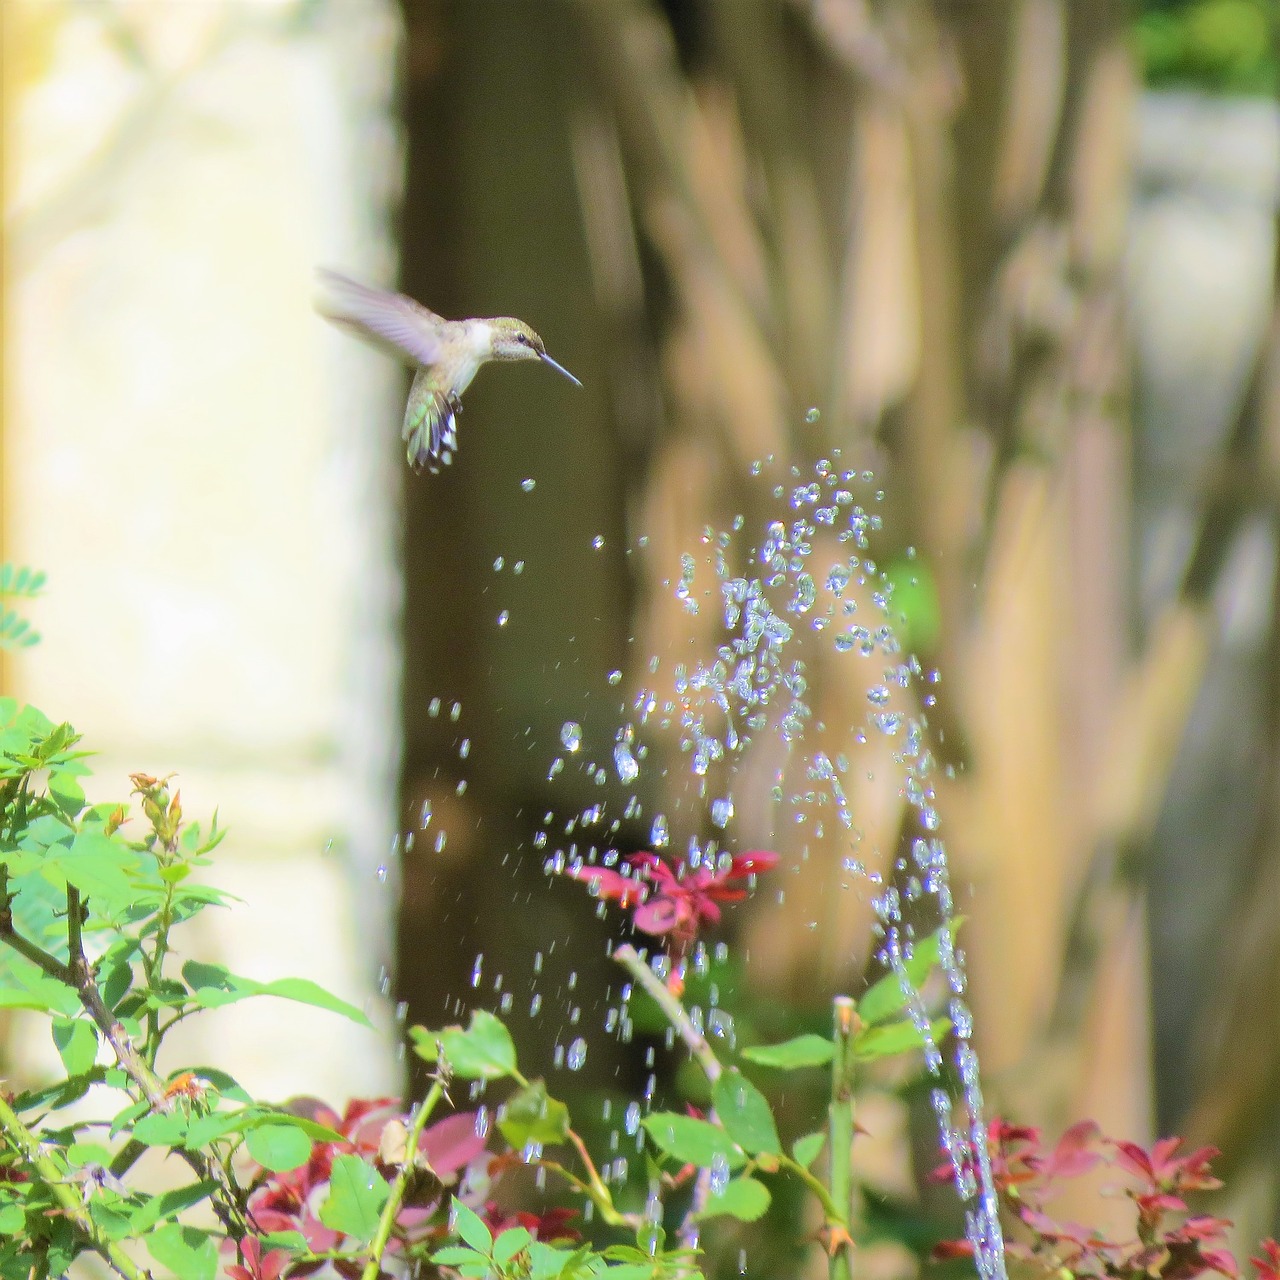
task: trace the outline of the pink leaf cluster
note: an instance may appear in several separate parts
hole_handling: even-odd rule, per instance
[[[1226,1243],[1227,1219],[1191,1213],[1186,1196],[1221,1186],[1208,1167],[1218,1152],[1209,1146],[1179,1156],[1180,1138],[1162,1138],[1146,1148],[1134,1142],[1105,1139],[1096,1123],[1084,1120],[1068,1129],[1051,1150],[1043,1148],[1040,1129],[1011,1125],[997,1118],[988,1125],[988,1148],[994,1182],[1004,1208],[1024,1229],[1006,1245],[1010,1255],[1042,1266],[1046,1271],[1117,1280],[1192,1280],[1212,1272],[1236,1280],[1240,1270]],[[1055,1220],[1045,1209],[1064,1182],[1101,1167],[1118,1171],[1126,1178],[1122,1190],[1136,1209],[1133,1235],[1114,1240],[1085,1225]],[[1261,1245],[1263,1256],[1251,1259],[1259,1280],[1280,1280],[1280,1247],[1269,1239]],[[972,1255],[969,1241],[946,1241],[933,1251],[936,1258]],[[935,1178],[949,1178],[953,1172],[949,1163],[935,1171]]]

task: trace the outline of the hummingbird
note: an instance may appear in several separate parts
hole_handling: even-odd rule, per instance
[[[319,273],[327,294],[317,308],[327,318],[350,329],[381,350],[415,369],[402,429],[409,464],[416,473],[425,468],[434,474],[451,462],[457,450],[457,421],[462,409],[461,398],[482,364],[491,361],[539,360],[581,387],[581,382],[547,354],[543,340],[525,322],[508,317],[447,320],[406,295],[365,286],[338,273],[324,269]]]

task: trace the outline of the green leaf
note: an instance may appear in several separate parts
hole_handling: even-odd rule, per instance
[[[454,1197],[450,1203],[449,1219],[450,1227],[470,1248],[489,1256],[493,1247],[493,1238],[489,1229],[474,1211]]]
[[[170,1222],[145,1236],[145,1244],[152,1257],[163,1266],[168,1268],[179,1280],[213,1280],[217,1266],[217,1248],[208,1233],[192,1227]]]
[[[130,1221],[130,1229],[135,1234],[142,1234],[150,1230],[156,1223],[172,1217],[206,1199],[218,1189],[218,1184],[209,1178],[150,1197],[135,1210]]]
[[[728,1215],[745,1222],[753,1222],[759,1219],[767,1210],[771,1201],[770,1193],[762,1183],[749,1176],[740,1176],[729,1181],[722,1192],[710,1194],[705,1205],[695,1216],[700,1220],[719,1215]]]
[[[532,1239],[531,1233],[523,1227],[515,1227],[503,1231],[494,1242],[492,1252],[493,1260],[501,1266],[507,1264],[521,1252],[527,1248]]]
[[[132,905],[132,888],[129,875],[138,865],[137,855],[120,839],[108,836],[101,830],[88,829],[76,832],[69,846],[60,842],[49,845],[40,868],[42,875],[58,888],[70,884],[92,900],[99,914],[114,915]]]
[[[478,1259],[483,1260],[487,1266],[487,1256],[476,1251],[467,1246],[451,1245],[440,1248],[433,1252],[430,1256],[432,1262],[440,1265],[457,1266],[473,1263]]]
[[[182,1146],[186,1140],[191,1119],[185,1112],[176,1109],[171,1112],[153,1112],[142,1117],[133,1127],[132,1134],[133,1138],[147,1146],[164,1146],[169,1147]]]
[[[745,1161],[745,1155],[724,1130],[708,1122],[672,1112],[655,1112],[643,1120],[643,1124],[653,1142],[661,1151],[683,1163],[690,1163],[708,1169],[718,1157],[727,1160],[730,1168],[740,1167]]]
[[[353,1005],[333,995],[309,979],[286,978],[268,982],[260,982],[233,974],[221,966],[190,961],[183,967],[182,974],[200,1006],[208,1008],[217,1008],[255,996],[275,996],[337,1013],[362,1026],[371,1026],[367,1016]]]
[[[190,1150],[198,1150],[221,1138],[246,1128],[256,1120],[258,1113],[252,1107],[233,1111],[214,1112],[191,1117],[183,1145]]]
[[[821,1130],[798,1138],[793,1146],[793,1158],[804,1168],[809,1168],[820,1152],[825,1144],[827,1134]]]
[[[782,1150],[769,1104],[759,1089],[737,1070],[727,1070],[719,1077],[713,1089],[713,1099],[718,1119],[732,1140],[749,1153],[761,1153],[780,1154]]]
[[[501,1021],[485,1010],[474,1010],[467,1030],[457,1027],[446,1028],[439,1036],[445,1057],[455,1076],[465,1079],[496,1080],[512,1076],[517,1070],[516,1050],[509,1033]]]
[[[88,1072],[95,1064],[99,1043],[95,1027],[90,1021],[84,1018],[72,1020],[56,1019],[51,1025],[53,1040],[69,1076],[77,1076]]]
[[[855,1037],[853,1047],[856,1060],[869,1061],[925,1048],[925,1041],[919,1029],[909,1019],[866,1028]],[[929,1022],[930,1035],[935,1045],[951,1029],[951,1019],[944,1017]]]
[[[895,1017],[907,1006],[909,999],[904,992],[899,974],[892,970],[870,987],[857,1002],[857,1015],[866,1026],[874,1025]],[[911,956],[902,966],[912,989],[917,993],[933,969],[940,965],[942,941],[945,934],[949,944],[954,942],[955,933],[963,922],[963,917],[958,917],[925,939],[916,943]]]
[[[13,1235],[22,1231],[25,1226],[25,1212],[23,1206],[17,1203],[7,1203],[0,1207],[0,1235]]]
[[[246,1136],[246,1143],[249,1153],[257,1163],[274,1172],[281,1172],[297,1168],[307,1162],[311,1155],[312,1141],[298,1129],[284,1124],[264,1123],[249,1130]]]
[[[224,1098],[247,1105],[253,1104],[252,1096],[227,1072],[214,1068],[200,1066],[187,1069],[191,1074],[204,1081],[214,1089]],[[334,1131],[326,1130],[327,1134]]]
[[[389,1194],[388,1184],[369,1163],[355,1155],[343,1154],[334,1160],[330,1178],[330,1193],[318,1212],[320,1220],[326,1226],[364,1244],[368,1242],[376,1232],[380,1212]]]
[[[518,1151],[524,1149],[528,1144],[553,1145],[565,1142],[569,1131],[570,1119],[567,1105],[547,1095],[545,1082],[537,1080],[511,1097],[503,1109],[498,1124],[500,1131],[509,1144]]]
[[[4,982],[0,989],[0,1007],[25,1008],[71,1017],[83,1009],[74,989],[40,970],[37,966],[16,955],[8,955]]]
[[[786,1070],[825,1065],[830,1062],[834,1054],[834,1046],[830,1040],[818,1035],[810,1033],[773,1045],[756,1046],[742,1050],[741,1057],[758,1065]]]
[[[73,1142],[66,1149],[65,1154],[69,1167],[77,1168],[89,1165],[108,1166],[113,1158],[113,1152],[103,1144],[91,1142]]]
[[[26,566],[17,566],[8,562],[0,564],[0,595],[33,598],[39,595],[46,581],[46,574],[42,571],[34,570]]]

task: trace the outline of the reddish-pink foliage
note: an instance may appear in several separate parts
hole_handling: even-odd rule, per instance
[[[1217,1189],[1221,1184],[1208,1167],[1218,1151],[1206,1147],[1178,1156],[1179,1138],[1162,1138],[1147,1148],[1132,1142],[1107,1140],[1090,1120],[1071,1126],[1048,1153],[1042,1149],[1040,1129],[1010,1125],[997,1118],[988,1125],[988,1147],[993,1179],[1004,1208],[1023,1228],[1007,1242],[1009,1255],[1043,1266],[1047,1271],[1118,1280],[1194,1280],[1213,1271],[1234,1280],[1238,1274],[1237,1262],[1224,1243],[1228,1220],[1206,1215],[1190,1215],[1185,1197],[1190,1193]],[[1130,1182],[1122,1188],[1137,1210],[1133,1237],[1112,1240],[1088,1226],[1055,1220],[1044,1208],[1065,1182],[1102,1166],[1124,1173]],[[1263,1256],[1252,1259],[1260,1280],[1280,1280],[1280,1248],[1271,1240],[1262,1242]],[[973,1255],[968,1240],[943,1241],[933,1252],[937,1260]],[[949,1178],[953,1172],[949,1162],[935,1170],[934,1178]]]

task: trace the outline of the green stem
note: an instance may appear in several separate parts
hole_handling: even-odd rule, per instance
[[[853,1188],[851,1158],[854,1129],[853,1077],[854,1071],[853,1047],[857,1020],[854,1000],[847,996],[837,996],[833,1003],[833,1031],[832,1092],[828,1118],[830,1154],[830,1197],[835,1215],[835,1221],[829,1220],[829,1280],[853,1280],[853,1247],[850,1230],[853,1213]]]
[[[35,1172],[40,1185],[46,1188],[66,1217],[79,1230],[90,1245],[116,1273],[127,1280],[149,1280],[148,1273],[137,1265],[120,1246],[103,1235],[93,1220],[76,1184],[67,1180],[67,1173],[53,1157],[42,1149],[36,1135],[21,1121],[0,1090],[0,1127],[11,1145]]]
[[[589,1199],[599,1212],[603,1221],[610,1226],[635,1228],[639,1221],[638,1217],[620,1212],[613,1203],[607,1188],[603,1188],[603,1195],[592,1185],[579,1177],[559,1162],[547,1159],[538,1159],[537,1166],[556,1174],[566,1181],[575,1191]]]
[[[405,1158],[392,1183],[387,1200],[383,1207],[375,1235],[370,1245],[368,1258],[360,1280],[376,1280],[381,1269],[381,1259],[388,1244],[411,1177],[417,1170],[418,1144],[427,1122],[444,1092],[444,1084],[437,1078],[415,1114],[407,1137]]]
[[[177,1103],[165,1093],[165,1084],[137,1051],[126,1031],[106,1005],[82,949],[79,892],[68,886],[67,897],[69,917],[68,938],[72,951],[66,964],[18,933],[13,922],[10,897],[0,895],[0,940],[49,975],[75,991],[82,1005],[111,1047],[117,1061],[155,1112],[169,1112]],[[247,1233],[240,1205],[232,1182],[216,1164],[199,1152],[174,1149],[200,1178],[212,1178],[222,1191],[225,1203],[214,1202],[214,1211],[235,1240]]]
[[[625,943],[613,949],[612,958],[624,967],[657,1003],[692,1055],[700,1064],[713,1085],[722,1073],[722,1067],[704,1036],[698,1031],[680,1001],[657,976],[631,945]]]

